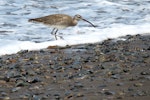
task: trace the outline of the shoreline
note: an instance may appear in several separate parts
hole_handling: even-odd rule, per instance
[[[5,100],[27,100],[31,99],[42,100],[96,100],[114,100],[118,99],[125,100],[150,100],[150,90],[149,86],[150,82],[150,35],[148,34],[146,35],[128,35],[123,38],[127,39],[125,41],[121,40],[111,39],[106,40],[100,43],[90,44],[84,44],[65,47],[50,46],[46,49],[44,49],[33,51],[24,50],[12,55],[6,55],[0,56],[0,99]]]

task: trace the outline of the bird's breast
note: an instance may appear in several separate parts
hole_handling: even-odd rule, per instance
[[[54,28],[60,29],[64,29],[68,27],[69,26],[63,25],[49,25],[49,27]]]

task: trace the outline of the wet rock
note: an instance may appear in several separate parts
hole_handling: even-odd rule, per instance
[[[27,50],[22,50],[17,53],[19,54],[24,54],[30,52]]]
[[[56,100],[60,100],[61,99],[60,94],[54,94],[54,96]]]
[[[4,92],[1,92],[0,95],[3,96],[8,96],[8,93]]]
[[[77,92],[76,97],[83,97],[85,95],[81,93],[78,93]]]
[[[41,97],[37,96],[38,95],[33,95],[33,100],[41,100]]]
[[[16,92],[20,90],[22,88],[20,87],[16,87],[11,90],[12,92]]]
[[[29,84],[23,80],[18,80],[17,79],[16,84],[15,86],[18,87],[28,86]]]
[[[132,70],[128,68],[124,68],[123,71],[125,73],[127,73],[131,71]]]
[[[123,86],[125,84],[123,83],[118,83],[117,86]]]
[[[74,87],[79,88],[80,88],[84,87],[82,83],[76,82],[74,86]]]
[[[41,86],[32,86],[28,89],[31,90],[38,90],[42,89]]]
[[[35,71],[30,69],[26,71],[26,75],[28,75],[32,76],[36,75]]]
[[[119,91],[116,98],[118,99],[122,99],[125,98],[125,92],[121,91]]]
[[[148,94],[144,91],[140,90],[138,92],[137,90],[137,95],[140,96],[146,96]]]
[[[132,94],[130,95],[134,97],[141,96],[146,96],[148,94],[146,92],[141,90],[138,90],[136,91]]]
[[[108,86],[105,84],[103,84],[98,87],[103,88],[104,88]]]
[[[140,75],[150,75],[150,71],[148,72],[149,71],[144,71],[140,73],[142,74]]]
[[[67,96],[63,99],[65,100],[70,99],[73,97],[73,94],[71,94]]]
[[[2,85],[6,84],[6,81],[4,80],[0,80],[0,84]]]
[[[77,91],[80,89],[82,89],[84,87],[82,83],[76,82],[75,84],[71,85],[69,85],[70,89],[70,90]]]
[[[28,78],[27,81],[29,83],[34,83],[41,82],[41,80],[37,77],[33,78]]]
[[[11,70],[13,71],[7,72],[6,78],[8,79],[13,78],[17,78],[23,76],[17,71]]]
[[[129,93],[130,92],[134,91],[134,88],[130,87],[128,89]]]
[[[120,79],[120,75],[118,74],[114,75],[112,75],[111,78],[116,79]]]
[[[150,76],[145,76],[145,79],[150,80]]]
[[[117,94],[113,91],[108,91],[110,90],[106,91],[103,93],[106,95],[113,95]]]
[[[76,66],[71,66],[76,70],[81,70],[82,68],[82,66],[78,65],[74,65]]]
[[[28,99],[26,100],[29,100],[30,96],[28,95],[19,95],[19,98],[24,100]]]
[[[68,99],[69,98],[73,96],[74,95],[70,92],[72,91],[66,91],[65,93],[65,97],[66,95]]]
[[[49,98],[47,97],[49,96],[45,95],[41,97],[41,100],[47,100]]]
[[[144,85],[141,83],[135,83],[134,86],[136,87],[140,87]]]
[[[6,96],[4,97],[0,97],[0,100],[11,100],[10,97]]]

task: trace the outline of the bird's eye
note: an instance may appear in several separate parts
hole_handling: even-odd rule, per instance
[[[77,18],[81,18],[81,16],[77,14],[76,16]]]
[[[76,17],[81,18],[81,16],[79,15]]]

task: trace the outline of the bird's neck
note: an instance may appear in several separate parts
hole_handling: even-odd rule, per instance
[[[78,21],[74,19],[73,18],[72,25],[73,26],[77,25]]]

